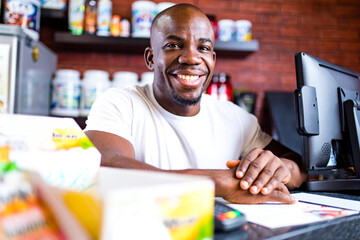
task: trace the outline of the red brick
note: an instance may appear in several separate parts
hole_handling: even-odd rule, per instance
[[[288,72],[292,72],[293,64],[292,62],[282,62],[278,61],[280,62],[272,62],[264,63],[260,63],[258,67],[260,72],[272,72],[272,73],[276,72],[280,72],[284,73]]]
[[[359,16],[355,17],[343,17],[339,18],[339,28],[350,29],[352,29],[359,32],[360,21]],[[359,11],[360,13],[360,10]]]
[[[264,38],[261,42],[262,49],[269,50],[273,49],[280,50],[293,50],[298,48],[298,40],[294,38],[294,39],[275,38]]]
[[[299,50],[303,51],[307,51],[304,49],[308,49],[311,51],[316,50],[325,51],[329,51],[338,50],[340,45],[340,42],[336,41],[332,40],[334,41],[327,40],[329,41],[323,41],[308,39],[304,38],[304,39],[299,40]]]
[[[232,11],[235,7],[236,1],[232,0],[221,0],[223,1],[215,0],[198,0],[197,3],[198,6],[205,12],[211,12],[216,13],[225,11],[227,12]]]
[[[329,13],[336,16],[351,16],[358,17],[359,15],[360,8],[359,3],[357,6],[353,5],[352,6],[348,5],[338,4],[337,5],[333,5],[329,7]]]
[[[321,39],[325,39],[325,40],[329,39],[344,40],[358,40],[359,38],[359,31],[348,30],[344,29],[323,29],[320,31],[320,35]]]
[[[314,38],[314,39],[319,37],[319,30],[307,27],[303,27],[299,26],[300,27],[280,27],[280,32],[281,36],[286,37],[307,38]]]
[[[319,11],[320,7],[316,5],[312,4],[300,3],[291,3],[285,2],[287,3],[282,3],[280,7],[281,13],[289,13],[299,15],[306,14],[310,14],[314,15],[319,14]]]
[[[279,3],[275,2],[267,3],[252,1],[248,2],[242,1],[238,1],[238,3],[237,10],[241,12],[241,11],[248,12],[257,12],[262,14],[269,13],[279,13],[280,7]]]
[[[281,14],[282,15],[268,14],[260,14],[262,15],[258,15],[259,21],[260,24],[276,26],[287,25],[298,25],[299,23],[299,17],[297,16]]]
[[[360,51],[360,42],[356,41],[348,41],[346,42],[344,41],[339,43],[340,47],[340,49],[345,50],[356,51]]]
[[[303,15],[305,16],[300,16],[300,23],[301,25],[309,28],[318,27],[335,27],[339,25],[339,23],[340,19],[334,16],[324,15]]]

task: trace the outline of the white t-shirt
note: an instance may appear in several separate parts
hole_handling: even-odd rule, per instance
[[[162,108],[155,100],[151,84],[143,87],[138,86],[125,89],[110,88],[98,98],[93,105],[87,120],[85,131],[96,130],[111,133],[122,137],[131,142],[135,150],[135,159],[162,169],[186,169],[190,168],[209,169],[225,169],[227,160],[238,159],[255,147],[263,148],[273,139],[267,134],[262,132],[255,116],[229,101],[219,101],[206,94],[202,95],[199,113],[192,117],[187,117],[175,115]]]

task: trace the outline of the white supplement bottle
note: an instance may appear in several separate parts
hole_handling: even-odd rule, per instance
[[[232,41],[233,39],[234,32],[235,28],[235,21],[234,21],[230,19],[222,19],[218,21],[218,39],[221,41]]]
[[[252,37],[252,32],[251,30],[252,24],[250,21],[246,20],[237,20],[235,23],[235,40],[238,41],[250,41]]]
[[[124,88],[130,86],[138,85],[139,84],[138,79],[138,74],[134,72],[124,71],[115,72],[113,76],[112,87],[119,88]]]
[[[68,20],[70,32],[75,35],[80,35],[83,33],[84,27],[85,7],[85,0],[69,0],[69,5]]]
[[[92,106],[92,105],[98,96],[111,86],[111,84],[109,78],[109,73],[105,71],[99,70],[88,70],[84,72],[84,77],[82,81],[81,103],[80,106],[80,115],[83,116],[88,116],[89,113]]]
[[[150,37],[150,30],[152,22],[157,12],[157,4],[151,1],[135,1],[132,5],[132,37]]]
[[[52,83],[52,93],[51,114],[59,116],[68,116],[75,117],[79,116],[79,109],[81,89],[80,72],[75,70],[67,69],[60,69],[56,71],[55,76]]]
[[[154,72],[143,72],[141,75],[140,86],[143,86],[147,84],[152,84],[154,80]]]
[[[97,35],[100,36],[110,36],[110,27],[112,15],[112,4],[111,0],[101,0],[98,2],[98,6],[97,25]]]

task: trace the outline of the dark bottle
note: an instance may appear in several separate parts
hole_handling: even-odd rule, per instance
[[[218,96],[218,75],[216,74],[214,74],[212,78],[211,82],[208,87],[207,90],[207,94],[208,94],[216,98],[217,100]]]
[[[232,86],[231,84],[229,75],[223,72],[222,71],[219,75],[218,88],[218,99],[221,100],[225,100],[232,101]]]
[[[96,0],[86,0],[85,7],[85,33],[90,34],[94,34],[96,33],[97,19],[97,4]]]

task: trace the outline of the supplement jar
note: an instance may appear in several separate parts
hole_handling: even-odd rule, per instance
[[[115,72],[113,76],[112,87],[118,88],[122,88],[134,85],[138,85],[138,74],[134,72],[124,71]]]
[[[77,117],[79,114],[80,97],[81,91],[80,72],[75,70],[67,69],[60,69],[56,71],[55,76],[52,83],[52,92],[51,113],[52,115],[63,116],[68,116]]]
[[[157,6],[154,2],[150,1],[135,1],[132,5],[132,36],[135,37],[150,37],[150,30],[152,22],[157,12]]]
[[[84,72],[84,77],[82,81],[81,101],[80,106],[80,115],[82,116],[86,116],[88,115],[93,104],[97,97],[107,89],[109,88],[111,84],[109,78],[109,73],[105,71],[99,70],[88,70]]]

